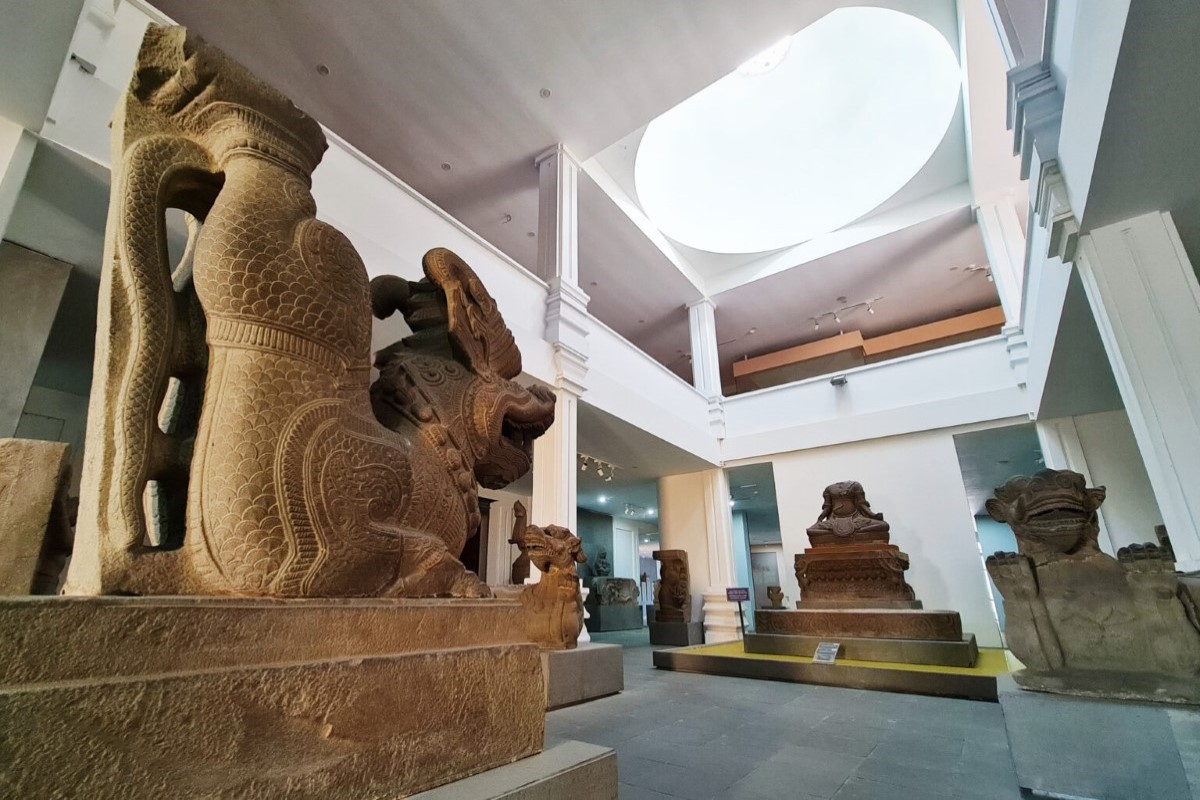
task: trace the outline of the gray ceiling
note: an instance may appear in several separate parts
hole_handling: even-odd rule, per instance
[[[866,336],[875,336],[999,304],[994,283],[988,282],[983,272],[964,272],[964,266],[987,263],[983,242],[970,210],[965,208],[717,295],[716,321],[723,383],[731,382],[732,362],[745,356],[753,356],[827,337],[837,332],[830,318],[822,319],[820,331],[815,329],[809,315],[880,297],[871,316],[864,307],[842,316],[844,331],[859,330]]]
[[[482,3],[465,0],[354,0],[333,6],[314,0],[209,0],[157,0],[164,13],[193,28],[284,91],[301,107],[525,266],[535,266],[537,221],[537,183],[533,157],[559,140],[585,160],[618,141],[627,145],[650,120],[732,70],[742,61],[838,7],[865,4],[897,8],[929,21],[955,39],[954,0],[805,0],[756,0],[752,11],[726,0],[609,0],[605,2],[528,0]],[[593,183],[581,180],[581,279],[595,315],[684,378],[690,377],[686,304],[699,294]],[[794,316],[806,316],[829,275],[805,267],[807,282],[792,282],[781,295],[777,284],[761,282],[734,298],[725,325],[741,332],[755,325],[763,336],[752,348],[761,352],[764,341],[795,344]],[[961,108],[945,141],[924,171],[881,210],[965,178],[965,146]],[[905,306],[923,304],[938,294],[924,291],[903,300]],[[747,325],[742,319],[749,308],[763,312],[764,321]],[[873,259],[891,265],[906,255],[886,256],[876,247]],[[749,344],[729,351],[724,364],[748,350]],[[889,281],[886,288],[895,296],[904,282]],[[933,303],[939,309],[958,303],[957,298]],[[317,75],[317,64],[328,67],[328,75]],[[952,260],[975,258],[960,252]]]

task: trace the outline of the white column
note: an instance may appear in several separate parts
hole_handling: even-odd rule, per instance
[[[578,286],[578,161],[562,144],[547,149],[534,160],[539,173],[538,275],[548,283],[544,338],[553,346],[556,371],[555,392],[557,400],[554,425],[535,442],[531,523],[539,525],[557,524],[575,530],[577,518],[577,426],[579,398],[586,390],[589,320],[586,309],[589,298]]]
[[[1088,486],[1094,486],[1095,482],[1092,478],[1078,431],[1073,416],[1049,420],[1037,420],[1036,427],[1045,466],[1051,469],[1075,471],[1084,476]],[[1103,506],[1098,513],[1099,531],[1098,542],[1102,550],[1114,556],[1116,552],[1107,526]]]
[[[577,474],[576,470],[578,395],[564,388],[558,388],[555,393],[557,399],[554,423],[549,430],[534,442],[532,507],[530,511],[530,523],[541,526],[553,524],[576,530],[577,514]]]
[[[729,505],[728,483],[723,469],[715,468],[707,471],[665,477],[659,480],[659,520],[662,549],[682,549],[688,552],[691,575],[694,613],[697,596],[701,603],[706,643],[730,641],[738,638],[737,605],[725,600],[725,589],[733,585],[734,563],[732,543],[732,516]]]
[[[1100,333],[1180,569],[1189,571],[1200,569],[1200,285],[1169,213],[1155,212],[1100,228],[1080,237],[1076,262]]]
[[[0,117],[0,239],[4,236],[8,223],[25,180],[36,144],[36,138],[19,124]]]
[[[578,185],[579,163],[572,153],[561,143],[546,150],[534,160],[539,176],[539,213],[537,274],[552,285],[556,280],[577,286],[579,282],[578,267]]]
[[[710,298],[704,297],[688,305],[693,384],[705,397],[711,398],[721,395],[721,390],[715,320],[715,304]]]
[[[1020,325],[1026,242],[1016,210],[1010,198],[1001,198],[997,201],[981,203],[976,210],[976,216],[989,262],[990,269],[1005,316],[1007,325]]]

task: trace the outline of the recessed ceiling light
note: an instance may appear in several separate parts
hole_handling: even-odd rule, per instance
[[[511,214],[505,214],[501,219],[501,224],[506,224],[512,221],[512,217]]]
[[[552,93],[548,88],[542,88],[539,93],[540,97],[544,99],[550,97]]]
[[[317,73],[322,76],[327,76],[329,73],[329,68],[324,64],[317,64],[316,69]]]
[[[607,501],[607,496],[602,494],[598,496],[598,502],[602,504],[606,503]]]
[[[450,171],[451,169],[451,164],[448,162],[443,162],[441,165],[441,169],[444,171]]]

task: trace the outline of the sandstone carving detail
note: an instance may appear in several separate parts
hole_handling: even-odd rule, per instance
[[[658,586],[656,599],[655,622],[690,622],[691,601],[690,574],[687,551],[678,549],[653,551],[652,557],[661,563],[661,576]]]
[[[71,549],[73,536],[67,506],[67,491],[70,481],[70,461],[68,444],[18,439],[0,439],[0,595],[56,594],[60,577]]]
[[[134,78],[113,119],[113,180],[78,535],[67,589],[75,593],[218,594],[265,596],[484,596],[489,590],[456,559],[479,520],[476,481],[497,487],[528,470],[532,442],[553,420],[553,395],[514,384],[521,356],[491,297],[471,269],[448,250],[432,250],[424,259],[425,280],[378,279],[369,285],[363,263],[344,234],[316,219],[310,177],[327,145],[319,126],[281,94],[184,29],[150,27],[138,57]],[[381,315],[400,310],[415,334],[379,354],[380,379],[370,388],[372,307]],[[183,263],[174,268],[165,261],[164,212],[178,206],[200,221]]]
[[[523,504],[517,501],[514,505],[514,525],[510,543],[517,545],[532,565],[543,573],[540,580],[523,588],[520,597],[525,613],[526,629],[531,639],[545,650],[574,649],[584,624],[584,608],[579,576],[576,565],[587,562],[579,538],[566,528],[554,525],[542,527],[526,524],[527,514]]]
[[[1010,526],[1017,541],[1018,553],[996,553],[986,560],[987,570],[1005,600],[1006,636],[1010,649],[1028,668],[1013,675],[1018,684],[1033,689],[1109,697],[1200,702],[1200,626],[1194,601],[1175,574],[1172,554],[1152,544],[1121,548],[1115,559],[1098,549],[1098,510],[1105,498],[1105,487],[1088,488],[1082,475],[1073,471],[1044,470],[1031,477],[1016,477],[997,489],[986,505],[991,517]]]

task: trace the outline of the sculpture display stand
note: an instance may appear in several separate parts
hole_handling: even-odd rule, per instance
[[[589,629],[593,632],[600,632],[637,629],[642,627],[642,614],[636,582],[630,578],[596,577],[592,579],[586,605],[589,616]]]
[[[856,660],[971,667],[979,656],[974,634],[963,634],[959,612],[924,609],[903,576],[909,565],[908,556],[889,542],[890,527],[881,514],[872,512],[861,483],[850,481],[830,485],[825,489],[822,511],[816,523],[806,531],[812,546],[795,557],[796,575],[801,594],[795,610],[761,609],[755,612],[756,633],[746,635],[746,652],[812,656],[821,642],[835,641],[840,644],[839,657]]]
[[[457,557],[480,523],[477,485],[500,489],[530,469],[533,441],[554,421],[553,393],[520,385],[521,355],[492,298],[469,266],[445,249],[427,253],[421,282],[383,276],[370,281],[347,237],[317,219],[310,178],[326,146],[320,127],[281,94],[183,28],[149,27],[113,122],[112,188],[78,524],[66,592],[85,596],[0,600],[0,743],[5,791],[13,796],[333,798],[402,797],[510,764],[542,751],[545,721],[542,664],[521,602],[496,597]],[[379,379],[370,386],[372,313],[384,318],[398,309],[414,334],[376,354]],[[169,265],[163,235],[168,207],[192,215],[191,237],[181,264]],[[569,770],[543,761],[543,796],[559,796],[588,758]],[[549,602],[545,636],[569,637],[575,617]],[[616,775],[598,772],[599,790],[615,797]]]
[[[623,659],[621,645],[593,643],[581,640],[585,612],[576,564],[586,563],[580,540],[567,529],[553,525],[542,527],[526,524],[527,514],[522,503],[514,504],[514,524],[510,543],[517,544],[530,563],[539,570],[537,581],[530,577],[522,587],[497,587],[493,590],[500,596],[511,596],[520,601],[525,612],[526,629],[530,637],[541,646],[546,709],[551,710],[623,691]]]
[[[651,645],[688,646],[703,643],[703,624],[692,620],[692,601],[690,587],[690,574],[687,551],[679,549],[653,551],[652,557],[660,563],[661,578],[657,584],[653,620],[649,622],[649,636]]]

